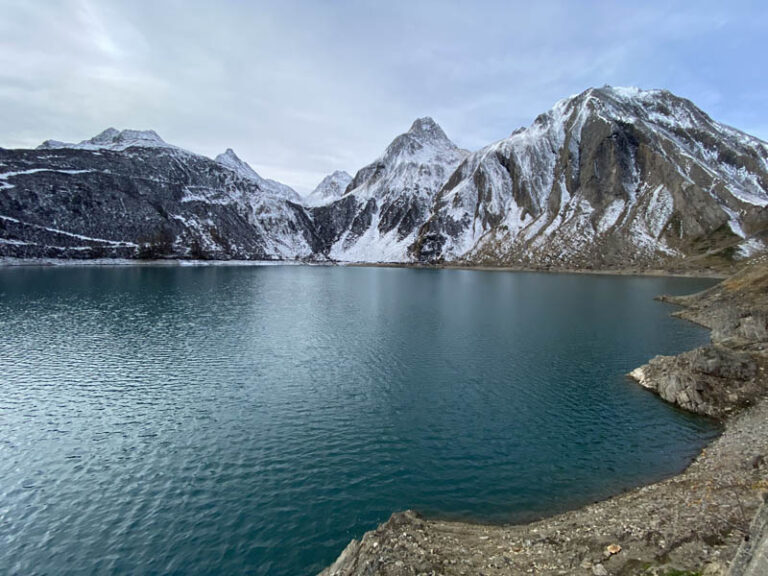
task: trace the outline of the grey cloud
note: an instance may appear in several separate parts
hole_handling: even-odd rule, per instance
[[[108,126],[154,129],[168,141],[212,157],[230,146],[266,177],[282,180],[305,193],[325,174],[340,169],[352,172],[372,160],[398,132],[405,131],[416,116],[433,115],[459,145],[473,149],[509,134],[560,99],[594,85],[610,84],[668,88],[695,101],[719,120],[766,137],[766,76],[759,62],[768,8],[750,2],[685,4],[660,2],[629,3],[600,0],[573,2],[348,1],[214,2],[168,0],[163,2],[73,0],[66,2],[0,0],[0,119],[3,129],[0,146],[32,146],[47,138],[75,141],[90,137]]]

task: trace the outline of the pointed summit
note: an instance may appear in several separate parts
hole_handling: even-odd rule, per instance
[[[456,147],[436,121],[430,117],[423,117],[415,120],[408,131],[405,135],[410,137],[423,144],[437,143],[451,147],[456,148]]]
[[[409,129],[408,134],[414,135],[448,140],[447,136],[435,120],[427,116],[415,120]]]
[[[375,261],[402,262],[408,259],[407,249],[415,240],[418,232],[429,217],[434,198],[443,184],[468,154],[452,143],[432,118],[418,118],[408,131],[396,137],[381,156],[368,165],[359,170],[338,199],[312,209],[322,224],[325,237],[322,252],[332,259],[343,261]]]
[[[328,203],[341,197],[352,180],[352,176],[344,171],[334,171],[333,173],[325,177],[313,191],[304,198],[305,205],[313,206],[317,206]]]
[[[222,153],[216,156],[215,161],[219,164],[247,178],[260,178],[260,176],[245,162],[241,160],[233,150],[232,148],[227,148],[224,153]]]
[[[107,128],[107,129],[90,139],[89,142],[94,143],[111,143],[114,139],[120,135],[120,131],[112,127]]]
[[[398,136],[391,142],[378,162],[388,166],[404,162],[414,162],[418,164],[430,164],[436,161],[440,163],[440,158],[447,156],[452,156],[457,152],[466,155],[465,151],[459,149],[447,136],[440,126],[431,117],[423,117],[415,120],[408,131]]]
[[[263,191],[283,198],[295,202],[300,202],[300,196],[290,187],[279,182],[261,177],[248,163],[240,159],[235,152],[231,148],[227,148],[224,153],[220,154],[215,158],[215,162],[233,172],[242,178],[255,182]]]

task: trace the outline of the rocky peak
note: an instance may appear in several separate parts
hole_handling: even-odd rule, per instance
[[[334,171],[333,173],[325,177],[312,193],[322,192],[324,193],[339,191],[337,196],[341,196],[352,179],[352,176],[345,171]]]
[[[544,262],[548,265],[647,262],[698,253],[702,238],[713,238],[719,248],[735,247],[739,253],[751,253],[764,243],[753,236],[765,233],[764,207],[768,205],[768,155],[764,142],[713,120],[690,101],[665,91],[603,86],[558,101],[552,109],[536,118],[533,124],[471,155],[445,183],[435,204],[437,208],[414,247],[416,258],[466,258],[518,264]]]
[[[250,166],[250,165],[240,159],[235,152],[231,148],[227,148],[224,153],[217,155],[215,159],[217,163],[246,177],[259,176]]]
[[[59,149],[63,148],[70,149],[95,150],[104,149],[116,151],[122,151],[132,147],[153,148],[176,148],[167,143],[153,130],[136,130],[128,129],[120,131],[111,127],[93,137],[75,144],[51,140],[46,140],[38,149]]]
[[[122,150],[132,146],[145,147],[170,147],[154,130],[139,130],[127,129],[119,131],[113,128],[109,128],[91,139],[80,143],[80,145],[90,145],[95,147],[99,147]]]
[[[709,116],[687,99],[677,96],[666,90],[645,90],[634,87],[615,87],[606,85],[600,88],[590,88],[581,93],[561,100],[550,110],[537,118],[534,127],[567,126],[582,126],[590,118],[598,117],[609,122],[618,122],[628,124],[648,124],[656,128],[681,130],[690,129],[737,132],[713,121]]]
[[[432,118],[424,117],[416,120],[408,131],[396,137],[384,151],[383,155],[367,166],[358,171],[347,188],[347,194],[367,184],[380,183],[395,175],[397,183],[392,182],[395,188],[408,187],[426,175],[430,181],[427,188],[431,189],[440,186],[434,180],[435,174],[453,170],[468,153],[455,145]],[[417,173],[421,167],[427,168],[422,177]],[[417,171],[412,174],[405,175],[402,171]],[[429,167],[439,167],[438,171],[434,173]]]
[[[300,201],[300,196],[290,187],[279,182],[261,177],[248,163],[239,158],[231,148],[227,148],[224,153],[218,155],[215,159],[216,163],[233,172],[242,178],[255,182],[263,191],[283,198],[295,202]]]
[[[39,150],[46,150],[66,148],[72,146],[64,142],[56,140],[50,139],[45,141],[36,148]]]
[[[227,148],[224,153],[218,155],[216,159],[217,161],[227,159],[231,159],[238,162],[242,162],[232,148]]]
[[[427,164],[441,161],[441,157],[451,157],[458,153],[463,153],[447,136],[440,126],[430,117],[416,119],[407,132],[400,135],[394,139],[378,162],[384,165],[393,165],[405,162],[420,164]]]
[[[423,117],[415,120],[409,129],[408,134],[425,140],[450,141],[440,126],[430,117]]]
[[[333,173],[325,177],[315,189],[309,194],[304,199],[305,204],[312,206],[318,206],[339,198],[344,194],[348,186],[352,180],[352,176],[344,171],[334,171]]]
[[[87,142],[94,143],[110,143],[120,135],[120,131],[112,127],[105,130],[92,138]]]

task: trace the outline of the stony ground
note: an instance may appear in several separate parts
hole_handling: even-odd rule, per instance
[[[682,475],[573,511],[527,525],[489,526],[422,519],[412,512],[395,513],[388,522],[351,544],[322,576],[443,574],[448,575],[554,574],[616,575],[647,574],[688,576],[726,574],[729,564],[749,534],[752,520],[768,494],[768,405],[766,375],[768,363],[768,263],[757,263],[709,291],[676,302],[688,307],[679,315],[712,328],[712,345],[675,357],[658,357],[643,368],[643,384],[686,409],[724,418],[725,432],[704,451]]]

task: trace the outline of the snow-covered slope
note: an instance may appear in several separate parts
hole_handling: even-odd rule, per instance
[[[665,91],[602,87],[562,100],[526,128],[471,154],[455,146],[431,118],[421,118],[389,145],[382,155],[352,177],[342,171],[330,175],[304,200],[287,186],[261,177],[230,149],[213,160],[167,144],[154,131],[110,130],[76,145],[48,141],[36,150],[0,150],[0,256],[94,257],[99,255],[271,259],[328,259],[365,262],[441,261],[562,268],[604,268],[634,266],[673,266],[686,260],[700,267],[729,262],[765,251],[768,244],[768,144],[711,119],[689,101]]]
[[[262,178],[230,150],[215,161],[169,145],[153,132],[107,130],[94,138],[76,145],[49,143],[36,150],[0,150],[0,256],[85,258],[109,256],[145,258],[152,257],[272,259],[290,259],[310,257],[314,251],[315,241],[306,211],[297,203],[299,196],[287,186]]]
[[[335,260],[366,262],[398,262],[408,260],[407,248],[415,240],[419,229],[429,216],[435,195],[450,174],[468,153],[453,144],[432,118],[416,119],[409,131],[396,138],[379,158],[359,171],[348,185],[344,195],[332,203],[311,209],[318,236],[323,240],[323,253]]]
[[[316,188],[301,200],[307,206],[319,206],[331,202],[340,198],[345,192],[353,177],[344,171],[334,171],[333,173],[325,177]]]
[[[414,258],[422,261],[459,260],[480,263],[599,267],[651,263],[697,255],[719,249],[754,250],[756,244],[763,244],[768,216],[768,144],[714,121],[691,103],[668,92],[605,87],[562,100],[530,126],[469,156],[441,188],[433,213],[410,252]]]
[[[214,160],[220,165],[234,172],[244,179],[252,180],[266,193],[295,202],[301,202],[301,196],[288,186],[274,180],[262,178],[258,173],[254,171],[250,165],[239,158],[230,147],[223,153],[218,155]]]
[[[51,140],[44,141],[38,148],[39,150],[56,149],[101,150],[123,151],[131,147],[179,149],[167,143],[153,130],[140,131],[127,129],[120,131],[113,128],[108,128],[93,138],[74,144]]]

